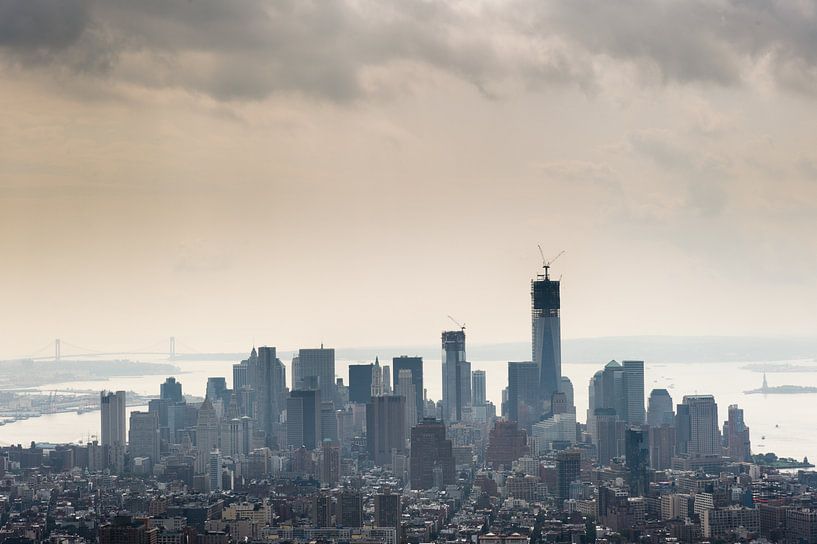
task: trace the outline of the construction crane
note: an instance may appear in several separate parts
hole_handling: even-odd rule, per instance
[[[557,255],[549,260],[545,258],[541,245],[537,244],[542,259],[543,267],[545,271],[545,280],[549,279],[549,269],[553,262],[554,262],[561,256],[565,253],[565,250],[560,251]]]
[[[448,315],[448,318],[454,323],[464,332],[466,328],[465,324],[462,324],[455,319],[450,315]]]

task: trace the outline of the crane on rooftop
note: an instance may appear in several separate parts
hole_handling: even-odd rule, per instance
[[[554,262],[565,253],[565,250],[560,251],[557,255],[549,260],[545,258],[541,245],[537,244],[542,259],[543,267],[545,271],[545,280],[549,279],[549,269]]]
[[[465,324],[462,324],[455,319],[450,315],[448,315],[448,318],[459,327],[460,327],[461,331],[464,332],[466,328]]]

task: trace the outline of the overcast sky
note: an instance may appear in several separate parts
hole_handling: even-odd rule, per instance
[[[529,281],[540,265],[537,243],[550,255],[566,250],[552,270],[563,277],[562,324],[564,337],[658,334],[685,335],[814,335],[817,319],[817,4],[805,1],[505,1],[490,2],[183,0],[0,0],[0,286],[0,356],[26,355],[57,337],[85,347],[136,348],[172,335],[198,350],[242,350],[252,342],[290,348],[319,345],[348,346],[435,344],[450,314],[467,323],[469,343],[530,340]]]

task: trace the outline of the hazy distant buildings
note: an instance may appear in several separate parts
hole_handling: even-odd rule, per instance
[[[580,479],[581,469],[581,452],[573,450],[567,450],[558,453],[556,466],[557,480],[556,497],[563,500],[569,498],[570,494],[570,484],[579,479]]]
[[[429,489],[435,486],[435,472],[439,474],[444,485],[453,484],[455,480],[455,464],[451,440],[446,438],[446,428],[443,422],[430,418],[424,418],[421,423],[411,429],[410,483],[412,489]]]
[[[125,391],[108,392],[103,390],[100,397],[101,419],[101,444],[107,453],[106,463],[115,472],[121,472],[124,468],[124,455],[126,444],[126,395]]]
[[[674,414],[672,397],[666,389],[653,389],[650,394],[647,415],[647,422],[650,427],[656,427],[664,425],[674,425]]]
[[[471,378],[470,363],[466,361],[465,340],[465,333],[463,329],[458,331],[443,331],[442,336],[442,389],[443,419],[449,423],[463,421],[470,410],[471,400]]]
[[[496,468],[503,466],[509,470],[512,466],[513,462],[530,452],[527,442],[527,434],[525,430],[519,428],[517,422],[504,420],[496,420],[489,434],[489,440],[485,455],[486,462]]]
[[[196,426],[196,448],[198,453],[197,458],[197,473],[202,474],[207,472],[210,460],[209,453],[219,448],[220,430],[219,420],[215,410],[209,398],[205,398],[198,411]]]
[[[152,463],[154,464],[159,462],[160,449],[159,418],[157,413],[134,411],[130,413],[128,434],[129,438],[128,450],[131,458],[140,457],[149,457]]]
[[[551,281],[547,265],[543,274],[538,275],[531,283],[532,339],[533,362],[539,368],[539,398],[545,403],[549,402],[553,393],[558,391],[561,375],[560,303],[560,283],[557,279]]]
[[[623,418],[629,425],[643,425],[645,420],[644,361],[637,361],[627,360],[622,363],[623,370],[624,392],[626,398],[625,411]]]
[[[405,399],[405,428],[407,433],[418,421],[418,412],[416,404],[416,388],[413,381],[411,369],[402,369],[399,373],[398,382],[395,389],[395,393]]]
[[[422,357],[417,357],[401,356],[392,358],[394,389],[396,392],[399,379],[399,375],[402,370],[409,370],[411,373],[411,380],[414,386],[415,392],[415,397],[414,404],[416,412],[415,422],[423,419],[424,411],[423,390],[424,392],[423,361]]]
[[[285,407],[286,389],[285,367],[276,354],[276,348],[263,346],[257,349],[253,347],[249,358],[233,366],[233,390],[239,410],[239,415],[251,417],[254,421],[256,430],[263,432],[266,445],[274,445],[282,412]]]
[[[483,406],[486,402],[486,376],[485,371],[481,370],[472,371],[472,402],[474,406]]]

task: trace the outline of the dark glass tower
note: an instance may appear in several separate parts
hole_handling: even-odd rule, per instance
[[[458,331],[443,331],[442,336],[443,419],[447,423],[462,421],[465,412],[470,408],[471,400],[471,380],[470,363],[466,362],[465,347],[465,333],[463,329]]]
[[[540,400],[549,401],[553,394],[558,391],[561,375],[560,307],[560,282],[556,280],[550,280],[547,264],[543,274],[538,275],[531,283],[532,331],[532,355],[533,361],[539,369],[539,382]]]

